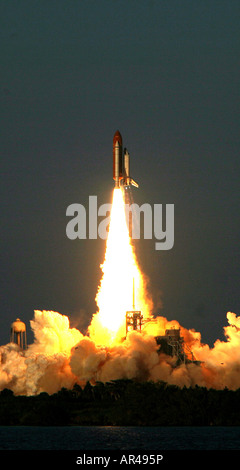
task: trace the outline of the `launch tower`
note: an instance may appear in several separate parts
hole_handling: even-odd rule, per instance
[[[133,279],[133,307],[131,311],[127,311],[126,314],[126,334],[127,336],[128,332],[135,330],[141,332],[142,321],[143,317],[141,313],[141,311],[136,311],[135,308],[135,296],[134,277]]]

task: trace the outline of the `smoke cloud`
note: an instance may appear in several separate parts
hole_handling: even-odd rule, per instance
[[[10,343],[0,347],[0,390],[6,388],[10,389],[17,395],[34,395],[42,392],[55,393],[63,387],[71,389],[75,382],[84,387],[88,380],[93,384],[97,381],[103,382],[126,378],[141,381],[162,381],[182,387],[200,386],[219,389],[228,388],[234,390],[240,387],[240,318],[231,312],[227,313],[228,325],[224,327],[225,341],[217,340],[212,348],[201,342],[201,334],[193,330],[187,330],[176,321],[168,321],[163,317],[158,317],[145,324],[142,333],[134,331],[128,333],[127,338],[109,347],[97,344],[94,337],[83,335],[77,328],[70,328],[69,318],[56,312],[35,310],[33,319],[30,323],[34,334],[34,342],[23,352],[16,344]],[[154,336],[165,335],[165,330],[173,327],[179,328],[186,345],[199,363],[188,363],[177,365],[177,358],[168,356],[160,351]]]

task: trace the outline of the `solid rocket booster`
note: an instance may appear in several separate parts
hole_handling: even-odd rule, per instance
[[[124,150],[124,181],[126,185],[130,185],[130,156],[126,148]]]
[[[115,187],[120,189],[120,181],[124,187],[131,185],[138,187],[138,185],[130,176],[130,156],[127,150],[128,149],[124,149],[124,159],[122,163],[122,137],[119,131],[116,131],[114,135],[113,142],[113,178],[115,181]]]
[[[120,181],[122,178],[122,139],[121,135],[119,131],[116,131],[114,135],[113,142],[113,178],[115,181],[115,187],[118,188],[120,187]]]

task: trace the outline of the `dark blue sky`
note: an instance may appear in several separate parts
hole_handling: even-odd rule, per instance
[[[2,0],[0,4],[0,18],[1,180],[1,276],[0,345],[9,341],[10,324],[17,316],[27,323],[28,332],[34,309],[51,309],[70,316],[72,326],[87,327],[95,308],[94,300],[101,274],[99,266],[103,259],[105,244],[102,240],[68,240],[65,233],[67,205],[74,203],[87,204],[89,195],[97,195],[100,203],[111,202],[112,180],[112,140],[115,130],[119,129],[131,155],[132,176],[141,184],[139,190],[132,190],[136,203],[175,203],[175,245],[171,251],[155,251],[155,240],[139,242],[139,260],[145,273],[149,276],[157,313],[179,321],[181,325],[201,331],[203,340],[210,343],[222,335],[228,309],[240,315],[239,283],[240,279],[239,246],[239,190],[240,32],[240,2],[231,0],[145,0],[74,0],[43,1]],[[156,305],[160,295],[163,307]]]

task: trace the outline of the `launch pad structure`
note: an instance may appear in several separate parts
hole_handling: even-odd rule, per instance
[[[192,352],[186,343],[180,333],[180,328],[171,328],[165,330],[165,335],[155,337],[156,342],[159,347],[157,351],[159,355],[160,354],[165,354],[168,356],[176,358],[176,366],[183,364],[193,363],[200,366],[200,362],[196,360]],[[142,312],[138,310],[135,310],[135,290],[134,277],[133,279],[133,289],[132,310],[126,311],[126,336],[131,331],[137,331],[141,333],[142,325],[147,322],[143,318]]]
[[[126,334],[130,331],[135,330],[141,332],[142,321],[143,317],[141,314],[141,311],[127,311],[126,314]]]
[[[177,358],[176,366],[183,364],[193,363],[200,366],[200,362],[196,360],[191,350],[184,341],[184,338],[180,334],[180,328],[165,329],[165,335],[161,336],[156,336],[155,339],[159,348],[157,352],[165,354],[169,356]]]
[[[133,279],[133,303],[132,310],[126,312],[126,334],[127,336],[128,332],[135,330],[139,332],[141,332],[141,331],[143,316],[141,313],[141,311],[136,311],[135,308],[135,288],[134,277]]]

